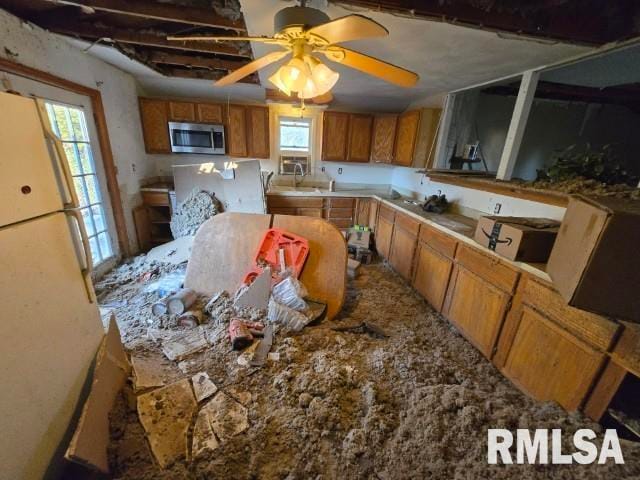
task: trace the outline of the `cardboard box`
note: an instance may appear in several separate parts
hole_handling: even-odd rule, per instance
[[[640,322],[640,234],[640,202],[606,197],[592,198],[577,196],[571,198],[546,269],[553,282],[554,286],[571,306],[614,317]]]
[[[360,248],[364,248],[368,249],[370,245],[370,238],[371,232],[367,231],[351,229],[348,234],[347,241],[348,246],[353,247]]]
[[[479,219],[474,238],[476,242],[511,260],[531,262],[546,262],[550,253],[557,235],[560,222],[543,218],[510,217],[486,216]]]

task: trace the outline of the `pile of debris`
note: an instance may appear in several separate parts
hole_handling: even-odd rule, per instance
[[[523,187],[539,190],[548,190],[555,191],[567,194],[578,194],[590,196],[610,197],[634,200],[640,200],[640,189],[636,187],[623,183],[617,184],[608,184],[592,179],[588,179],[584,177],[578,177],[569,179],[556,181],[546,180],[524,181],[515,179],[511,181]]]
[[[215,195],[203,190],[194,189],[186,199],[180,203],[173,214],[170,225],[171,231],[174,238],[178,238],[195,234],[200,226],[207,220],[221,211],[221,205]]]

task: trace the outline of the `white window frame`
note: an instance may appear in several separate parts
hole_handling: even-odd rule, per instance
[[[313,129],[314,127],[312,118],[306,117],[295,117],[283,115],[277,115],[277,138],[279,155],[304,156],[308,156],[311,160],[313,149]],[[281,139],[281,122],[285,121],[308,123],[308,151],[282,148],[280,141]]]

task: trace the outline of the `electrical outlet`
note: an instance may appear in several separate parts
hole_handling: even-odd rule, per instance
[[[342,167],[338,168],[338,174],[342,174],[342,168],[340,168]]]
[[[502,205],[500,204],[502,203],[496,203],[494,207],[494,209],[493,213],[495,214],[499,214],[501,210]]]
[[[321,168],[321,172],[325,172],[325,168],[323,165]]]

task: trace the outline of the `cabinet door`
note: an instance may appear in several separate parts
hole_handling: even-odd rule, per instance
[[[371,155],[371,161],[379,163],[391,163],[393,159],[394,148],[398,115],[379,115],[374,119]]]
[[[139,249],[144,252],[145,252],[151,248],[151,222],[148,209],[144,204],[133,209],[132,213],[137,236]]]
[[[490,283],[459,265],[455,265],[449,286],[443,314],[457,326],[461,333],[483,353],[487,358],[491,358],[498,334],[506,313],[510,305],[511,296],[495,287]]]
[[[453,266],[453,260],[442,255],[424,243],[420,242],[416,256],[416,263],[415,272],[413,280],[413,286],[437,311],[441,312],[443,305],[448,284]]]
[[[296,210],[296,214],[302,216],[314,217],[318,218],[322,218],[323,214],[323,209],[321,208],[297,208]]]
[[[146,153],[171,153],[168,126],[168,105],[166,101],[162,100],[149,99],[139,98],[140,110]]]
[[[169,119],[172,121],[187,121],[192,122],[196,120],[195,104],[190,102],[179,102],[169,101]]]
[[[420,226],[419,222],[404,214],[396,213],[394,223],[394,228],[389,258],[389,262],[396,272],[400,274],[405,280],[410,280],[413,267],[413,260]]]
[[[356,206],[354,223],[358,225],[365,226],[370,226],[370,206],[372,201],[367,198],[358,198],[357,201]]]
[[[524,306],[516,335],[502,372],[520,388],[539,401],[555,401],[568,411],[577,410],[584,401],[606,355],[592,348],[532,309]]]
[[[370,201],[369,210],[369,227],[375,231],[377,227],[378,214],[379,206],[380,202],[377,200],[372,200]]]
[[[391,246],[393,230],[393,222],[379,215],[377,229],[375,236],[376,249],[379,255],[384,258],[389,258]]]
[[[351,114],[349,123],[350,128],[347,160],[353,162],[369,162],[371,149],[371,141],[373,117],[369,115]]]
[[[254,158],[269,158],[270,154],[269,131],[269,112],[267,107],[262,107],[252,106],[247,108],[247,130],[248,152],[248,156]]]
[[[200,103],[196,105],[196,115],[197,121],[205,123],[222,124],[224,119],[223,118],[223,109],[222,105],[218,104]]]
[[[418,130],[420,118],[420,110],[413,110],[402,114],[399,118],[397,128],[393,163],[398,165],[409,166],[413,163],[413,156]]]
[[[347,144],[349,129],[349,114],[340,112],[325,112],[323,116],[322,153],[322,159],[325,161],[347,161]]]
[[[247,149],[246,114],[246,109],[244,106],[236,105],[229,105],[228,118],[227,134],[226,138],[227,142],[227,151],[229,156],[236,157],[246,157],[248,153]]]

